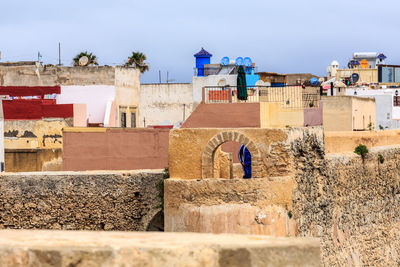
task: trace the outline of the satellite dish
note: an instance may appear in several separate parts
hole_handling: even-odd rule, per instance
[[[244,60],[244,65],[247,67],[251,67],[252,65],[252,61],[250,57],[245,57]]]
[[[316,86],[319,85],[319,82],[317,78],[314,77],[310,79],[310,83],[312,86]]]
[[[350,76],[350,82],[354,84],[355,82],[356,84],[359,79],[359,74],[355,73],[354,73]]]
[[[82,66],[86,66],[88,64],[89,60],[87,56],[83,56],[79,58],[79,65]]]
[[[244,60],[243,59],[242,57],[237,57],[239,58],[236,58],[235,64],[236,66],[240,66],[243,65]]]
[[[221,60],[221,65],[226,66],[228,65],[230,60],[229,61],[229,57],[223,57]]]

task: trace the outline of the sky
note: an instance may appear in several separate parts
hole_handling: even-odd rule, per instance
[[[239,56],[251,58],[260,71],[284,73],[311,73],[322,76],[326,75],[326,67],[334,60],[338,60],[341,66],[345,66],[354,52],[383,52],[387,57],[386,64],[400,64],[400,22],[399,18],[400,0],[338,0],[334,1],[318,0],[281,0],[277,1],[261,0],[205,0],[201,1],[183,0],[79,0],[0,0],[0,40],[1,62],[8,61],[36,60],[39,50],[44,64],[58,64],[58,43],[61,42],[61,60],[63,65],[71,65],[73,57],[82,51],[92,52],[97,56],[100,65],[114,65],[123,64],[132,51],[140,51],[146,55],[150,70],[141,76],[141,81],[145,83],[158,82],[161,70],[163,83],[168,72],[169,78],[175,82],[191,82],[194,71],[195,60],[193,55],[203,47],[213,55],[211,63],[219,63],[222,57],[227,56],[233,59]]]

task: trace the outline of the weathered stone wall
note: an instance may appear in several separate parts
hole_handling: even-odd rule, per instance
[[[293,192],[297,185],[294,178],[295,170],[294,144],[300,143],[317,142],[308,145],[323,148],[323,132],[321,127],[311,127],[313,128],[273,129],[185,129],[170,131],[170,166],[171,179],[165,180],[165,230],[170,231],[183,231],[223,233],[262,234],[281,236],[297,236],[296,224],[289,212],[292,208]],[[229,140],[232,135],[234,140],[246,145],[252,154],[252,167],[254,179],[247,180],[241,179],[220,179],[212,177],[208,179],[182,179],[184,177],[177,175],[185,168],[189,178],[196,172],[200,172],[197,160],[199,156],[194,151],[201,151],[202,147],[207,153],[212,143],[211,155],[214,159],[214,173],[221,173],[221,167],[226,168],[221,160],[221,153],[218,145]],[[258,148],[260,160],[255,162],[255,152]],[[254,173],[257,168],[261,169],[261,178]],[[227,178],[223,174],[221,178]],[[179,153],[180,157],[176,157]]]
[[[303,132],[313,132],[319,138],[321,143],[323,143],[323,132],[321,127],[311,127],[304,130],[302,128],[296,129],[257,129],[251,128],[229,129],[210,128],[194,129],[175,129],[170,131],[169,146],[169,167],[171,178],[186,179],[213,178],[213,159],[215,151],[224,143],[234,141],[246,145],[252,156],[252,167],[253,177],[264,177],[285,176],[290,175],[293,171],[291,161],[290,143],[296,138],[302,138]]]
[[[392,142],[391,146],[369,148],[370,151],[364,159],[350,151],[340,154],[326,154],[320,133],[309,129],[289,129],[284,131],[287,140],[279,143],[284,153],[275,153],[276,162],[280,162],[284,157],[288,171],[286,176],[268,176],[262,179],[241,180],[231,179],[204,179],[194,180],[172,179],[166,182],[165,215],[166,231],[218,232],[264,234],[280,236],[312,236],[321,238],[322,262],[323,266],[400,266],[400,260],[400,170],[400,145],[394,145],[398,133],[391,133],[385,142]],[[202,137],[197,137],[194,142],[198,144]],[[356,133],[356,138],[364,138],[360,134]],[[365,138],[370,137],[371,133],[365,133]]]
[[[5,149],[5,172],[25,172],[48,171],[61,171],[62,167],[62,158],[63,154],[62,149]]]
[[[298,228],[299,236],[313,236],[320,237],[322,241],[322,258],[325,266],[339,265],[358,266],[400,266],[400,240],[399,228],[400,218],[400,163],[400,147],[383,147],[371,149],[364,161],[358,155],[329,154],[324,158],[323,151],[316,146],[306,146],[299,144],[296,155],[296,167],[298,171],[295,177],[299,187],[295,190],[293,213],[294,217],[299,223]],[[379,162],[379,155],[381,155],[384,162]]]
[[[0,66],[0,86],[44,86],[67,85],[91,85],[95,84],[106,85],[115,85],[115,68],[113,67],[102,66],[96,67],[70,67],[48,66],[41,66],[37,69],[35,65],[27,65],[23,66]]]
[[[223,235],[177,233],[150,233],[66,231],[23,231],[1,230],[0,235],[0,267],[50,266],[64,267],[81,266],[100,266],[104,267],[123,266],[129,267],[146,266],[153,267],[157,266],[170,267],[175,266],[206,267],[256,267],[263,266],[276,267],[287,266],[310,267],[319,266],[320,252],[318,239],[312,238],[274,238],[263,236]]]
[[[0,228],[19,229],[55,229],[78,230],[98,230],[143,231],[147,229],[154,216],[160,211],[161,203],[159,185],[163,178],[163,173],[159,171],[139,171],[135,172],[73,172],[4,174],[0,176]]]
[[[6,120],[4,123],[5,149],[26,149],[49,148],[63,148],[62,130],[64,127],[73,127],[73,118],[68,118],[66,119],[54,119],[32,120]]]

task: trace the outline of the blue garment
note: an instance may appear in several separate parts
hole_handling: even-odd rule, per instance
[[[238,156],[243,168],[244,174],[243,178],[246,179],[250,179],[252,175],[251,172],[251,155],[248,149],[243,145],[242,144],[239,150]]]

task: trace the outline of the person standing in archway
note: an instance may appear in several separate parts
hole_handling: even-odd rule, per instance
[[[242,144],[239,150],[239,152],[238,156],[240,161],[243,168],[244,175],[243,178],[246,179],[250,179],[252,175],[251,172],[251,155],[248,149]]]

